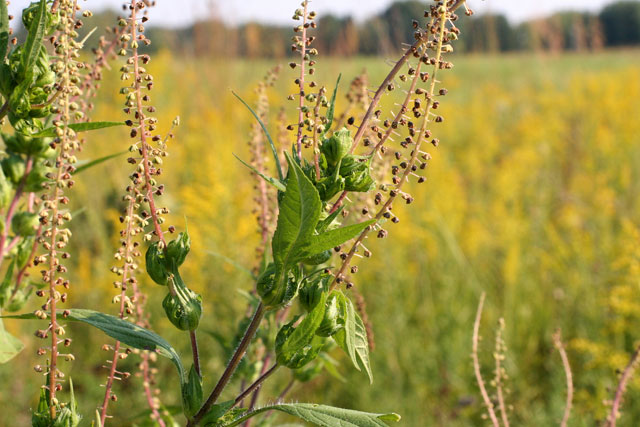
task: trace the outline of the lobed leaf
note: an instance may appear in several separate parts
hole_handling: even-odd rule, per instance
[[[346,305],[346,310],[345,327],[336,333],[333,337],[338,345],[341,347],[350,358],[354,366],[359,370],[364,370],[368,376],[371,384],[373,381],[373,376],[370,364],[368,340],[366,330],[364,323],[356,311],[351,301],[340,293],[341,297],[340,302]]]
[[[381,414],[364,412],[316,404],[306,403],[289,403],[287,404],[278,404],[266,406],[251,412],[235,420],[229,424],[224,425],[224,427],[233,427],[238,425],[258,414],[268,411],[275,410],[297,417],[314,425],[324,427],[384,427],[388,426],[390,422],[398,422],[401,418],[398,414],[392,413]]]
[[[118,122],[102,121],[100,122],[95,122],[73,123],[68,125],[68,129],[69,128],[76,132],[82,132],[106,128],[125,125],[125,122]],[[56,127],[50,127],[29,136],[34,137],[56,137]]]

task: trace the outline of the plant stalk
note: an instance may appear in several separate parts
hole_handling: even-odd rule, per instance
[[[243,357],[251,341],[255,335],[266,311],[264,306],[261,302],[256,309],[252,319],[246,330],[242,339],[213,390],[202,407],[191,420],[188,421],[187,426],[190,427],[197,425],[215,403],[228,383]]]

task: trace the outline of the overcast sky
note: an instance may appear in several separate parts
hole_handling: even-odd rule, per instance
[[[293,11],[298,7],[300,0],[157,0],[157,5],[150,14],[151,25],[185,26],[197,18],[210,16],[213,7],[230,22],[234,23],[255,20],[266,22],[289,23]],[[613,0],[468,0],[468,4],[477,12],[484,12],[488,11],[505,13],[513,22],[521,21],[532,17],[541,16],[557,10],[577,9],[582,10],[597,10]],[[340,15],[351,15],[359,19],[363,19],[382,10],[394,0],[312,0],[312,9],[321,14],[329,12]],[[123,2],[119,0],[79,0],[94,12],[106,8],[119,8]],[[31,2],[27,0],[11,0],[10,13],[17,16],[20,9]]]

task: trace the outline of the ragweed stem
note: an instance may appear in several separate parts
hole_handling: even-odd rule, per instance
[[[199,423],[219,397],[234,373],[247,350],[251,341],[255,335],[266,311],[264,306],[261,302],[256,309],[252,319],[245,332],[243,337],[227,365],[222,375],[211,393],[202,407],[188,423],[188,427],[197,425]]]

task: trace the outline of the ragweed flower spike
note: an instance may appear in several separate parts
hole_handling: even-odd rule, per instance
[[[25,27],[29,29],[29,37],[41,39],[46,36],[56,34],[52,38],[56,60],[50,67],[46,49],[42,46],[34,63],[28,64],[28,68],[34,68],[47,88],[42,90],[42,101],[36,105],[20,102],[11,107],[10,120],[21,128],[39,128],[40,120],[21,116],[24,109],[37,107],[44,117],[50,113],[54,115],[53,126],[54,139],[49,145],[56,152],[51,160],[46,160],[42,166],[50,171],[46,174],[52,179],[41,184],[46,190],[42,197],[42,208],[38,214],[43,233],[37,238],[45,252],[37,258],[37,263],[46,266],[42,271],[42,279],[48,286],[48,293],[42,295],[47,299],[41,308],[49,313],[50,323],[46,333],[51,341],[48,354],[48,384],[46,391],[50,419],[55,420],[62,407],[56,394],[62,389],[61,381],[64,375],[59,367],[60,357],[71,362],[73,355],[59,353],[60,342],[67,346],[72,342],[66,337],[65,328],[57,311],[61,303],[66,301],[70,282],[64,276],[67,270],[62,261],[70,257],[65,248],[72,234],[65,224],[71,220],[71,215],[65,206],[69,201],[64,192],[75,184],[72,175],[75,169],[76,158],[74,154],[80,149],[79,141],[75,133],[69,126],[82,117],[73,98],[81,94],[81,89],[77,86],[82,65],[78,60],[80,43],[76,41],[78,20],[76,16],[79,9],[73,0],[60,0],[55,11],[46,10],[46,2],[35,3],[24,11],[22,16]]]
[[[156,237],[157,240],[146,254],[147,270],[154,281],[167,286],[170,279],[163,263],[159,263],[167,246],[161,226],[164,222],[162,215],[168,213],[168,208],[156,208],[155,197],[161,195],[164,187],[157,183],[157,178],[161,173],[162,158],[168,155],[166,151],[167,141],[172,135],[171,130],[165,138],[154,134],[157,126],[157,119],[147,114],[155,112],[155,106],[149,105],[150,97],[147,92],[153,88],[153,78],[144,67],[150,60],[149,55],[138,55],[138,49],[141,44],[147,45],[151,43],[144,35],[144,24],[146,20],[146,9],[155,2],[143,1],[133,1],[124,7],[129,11],[129,20],[118,19],[118,55],[127,57],[125,64],[120,69],[122,82],[130,82],[119,91],[125,98],[124,112],[131,117],[124,122],[130,127],[129,135],[134,142],[128,147],[131,155],[126,162],[136,166],[130,175],[123,199],[126,206],[120,220],[123,225],[121,232],[121,245],[113,257],[121,264],[113,267],[112,272],[118,277],[113,286],[119,290],[119,296],[113,300],[119,307],[119,318],[132,318],[139,326],[148,327],[147,315],[144,310],[146,296],[141,290],[136,276],[141,256],[141,244]],[[109,402],[117,400],[113,391],[114,380],[123,375],[128,377],[129,373],[118,373],[117,365],[131,350],[121,350],[121,343],[117,341],[108,349],[113,351],[113,357],[108,362],[109,373],[105,387],[105,394],[99,411],[102,425],[106,422]],[[159,413],[160,405],[151,388],[153,371],[150,363],[156,358],[144,350],[141,355],[142,361],[139,365],[146,400],[152,412],[152,418],[161,425],[165,425]],[[170,295],[175,295],[174,286],[170,284]],[[144,14],[143,22],[138,21],[137,16]],[[171,129],[179,123],[175,120]]]
[[[400,221],[392,212],[394,202],[401,198],[407,205],[413,203],[413,196],[404,191],[405,183],[413,178],[419,183],[425,182],[422,173],[432,156],[424,147],[430,142],[435,148],[441,142],[432,135],[432,128],[445,119],[437,113],[442,98],[447,94],[446,88],[439,86],[439,74],[444,70],[451,69],[454,65],[445,59],[445,55],[453,51],[452,43],[458,38],[459,30],[453,23],[457,18],[455,12],[465,1],[440,1],[425,11],[426,25],[422,27],[414,21],[414,43],[408,48],[378,89],[353,140],[351,154],[360,146],[359,142],[363,140],[370,150],[366,153],[373,163],[378,154],[389,154],[392,141],[396,144],[393,148],[393,160],[391,182],[385,182],[386,177],[377,177],[380,183],[373,197],[375,209],[371,210],[371,205],[365,205],[361,211],[365,217],[376,219],[377,225],[364,230],[347,251],[340,251],[342,262],[335,275],[332,288],[343,282],[349,283],[347,276],[353,257],[357,254],[370,257],[370,252],[363,247],[365,240],[371,232],[375,231],[378,238],[386,238],[389,232],[380,225],[382,219],[391,219],[393,224]],[[377,107],[382,96],[395,88],[395,77],[401,82],[409,82],[408,92],[398,110],[387,119],[382,120],[382,113]],[[346,192],[334,204],[332,211],[336,209]],[[372,134],[370,139],[363,138],[367,130]],[[400,71],[406,66],[406,74]]]

